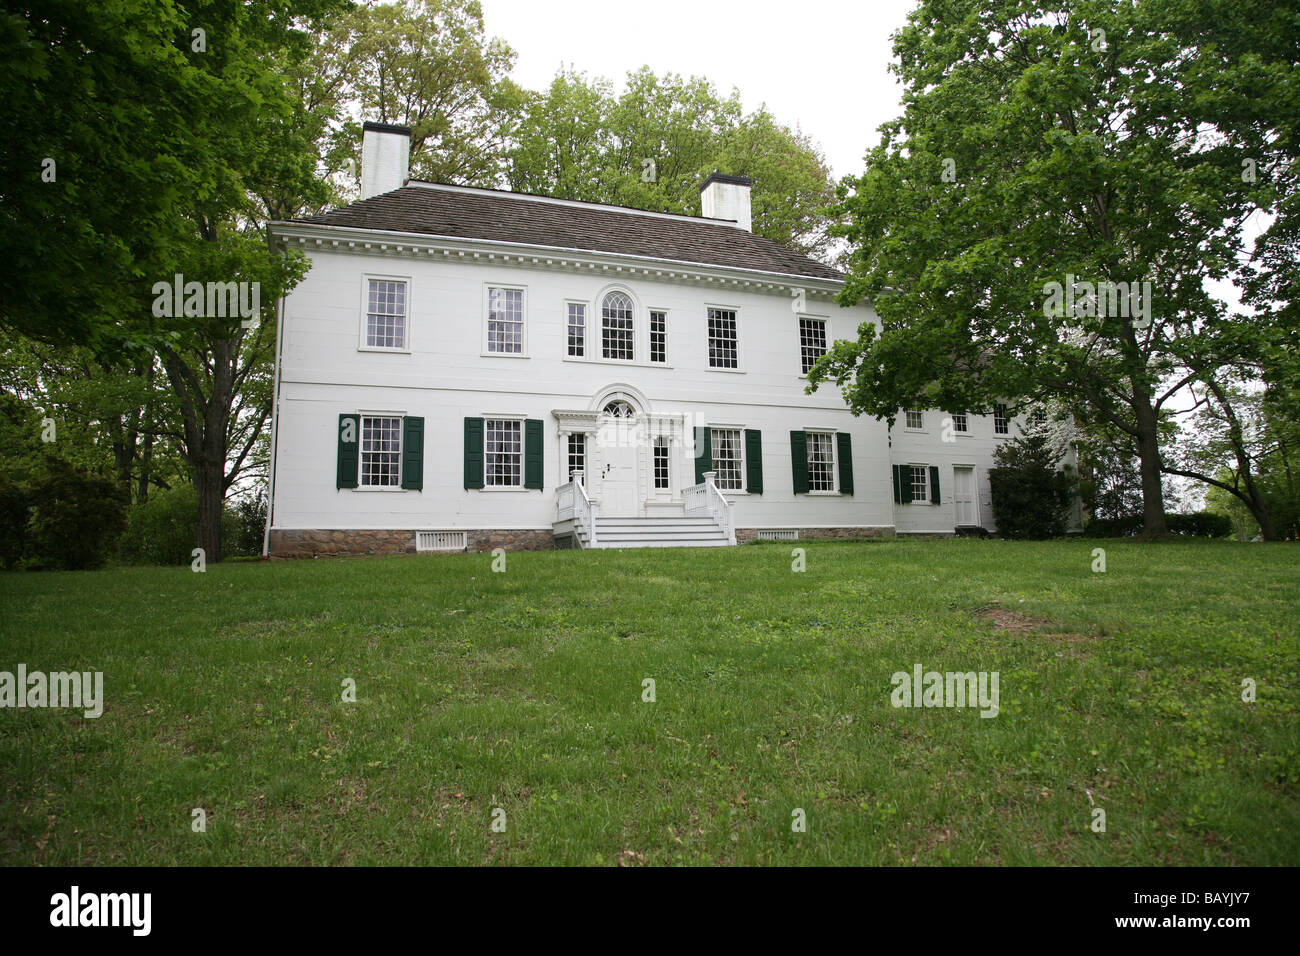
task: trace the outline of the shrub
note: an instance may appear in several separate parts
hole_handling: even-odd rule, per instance
[[[1145,522],[1141,515],[1128,515],[1123,517],[1105,518],[1093,518],[1086,523],[1083,533],[1085,537],[1096,538],[1107,538],[1130,537],[1134,536],[1142,531]]]
[[[191,564],[198,539],[198,505],[197,490],[191,483],[153,492],[145,503],[134,505],[130,511],[128,527],[122,540],[122,559],[134,564],[185,565]],[[235,516],[228,507],[223,511],[222,534],[223,551],[231,553],[238,537],[238,524]]]
[[[1166,523],[1170,532],[1178,535],[1216,538],[1230,536],[1233,532],[1232,519],[1226,515],[1203,511],[1195,514],[1166,514]],[[1128,515],[1119,518],[1095,519],[1088,522],[1084,530],[1084,536],[1092,538],[1132,537],[1142,532],[1145,519],[1140,515]]]
[[[1031,433],[1008,441],[1000,447],[995,455],[997,466],[990,470],[992,508],[1000,536],[1015,539],[1041,539],[1062,536],[1066,530],[1068,513],[1074,493],[1075,479],[1057,469],[1056,457],[1044,435]]]
[[[255,495],[241,499],[232,508],[236,526],[234,539],[229,541],[228,554],[249,557],[260,556],[262,550],[267,512],[267,500],[264,493],[259,490]]]
[[[24,553],[28,522],[30,517],[30,501],[28,491],[14,482],[6,481],[0,483],[0,566],[9,569],[21,566]]]
[[[32,491],[30,516],[27,526],[25,551],[31,567],[76,570],[98,567],[112,557],[126,523],[125,513],[118,497],[119,489],[112,481],[80,471],[64,460],[51,457],[44,464],[45,473],[36,480]]]

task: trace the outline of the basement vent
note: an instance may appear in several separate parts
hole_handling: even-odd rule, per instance
[[[798,530],[759,530],[757,533],[757,540],[798,540],[799,535]]]
[[[416,548],[417,552],[466,550],[467,546],[467,531],[417,531],[416,536]]]

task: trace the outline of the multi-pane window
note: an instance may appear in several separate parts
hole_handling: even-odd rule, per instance
[[[502,420],[486,419],[484,424],[485,460],[485,486],[516,487],[521,484],[522,464],[521,422],[517,420]]]
[[[956,413],[951,416],[955,432],[967,432],[968,428],[967,417],[966,413]]]
[[[800,318],[799,323],[801,362],[801,372],[806,375],[820,357],[826,354],[827,348],[826,321],[822,319]]]
[[[927,466],[917,465],[911,465],[911,471],[912,501],[929,501],[928,474]]]
[[[650,311],[649,316],[649,357],[651,362],[666,363],[666,313],[659,311]]]
[[[604,358],[611,359],[632,360],[634,356],[634,338],[633,305],[629,296],[620,292],[613,292],[606,296],[602,305],[602,354]]]
[[[669,488],[669,447],[667,438],[660,437],[655,439],[653,450],[653,461],[654,489],[659,490],[665,490]]]
[[[996,403],[994,409],[994,432],[1001,435],[1008,434],[1008,413],[1007,405],[1003,403]]]
[[[567,442],[569,480],[572,481],[575,472],[581,470],[585,472],[587,455],[587,435],[583,433],[570,433]]]
[[[741,431],[737,429],[713,429],[711,433],[712,447],[712,462],[717,488],[724,490],[743,490],[743,464],[741,438]]]
[[[586,305],[578,303],[567,303],[567,352],[569,356],[585,356]]]
[[[908,410],[906,413],[906,427],[912,429],[919,429],[923,428],[923,413],[918,410]]]
[[[406,349],[407,282],[399,280],[369,279],[368,284],[366,346],[374,348]]]
[[[360,485],[369,487],[400,486],[400,470],[402,421],[400,417],[363,416],[362,420],[360,462]]]
[[[737,316],[734,310],[708,308],[707,313],[709,358],[709,367],[714,368],[724,368],[733,369],[738,368]]]
[[[807,432],[806,436],[809,491],[826,491],[833,492],[835,488],[835,467],[833,434],[824,432]]]
[[[522,354],[523,349],[524,316],[523,311],[523,289],[489,288],[488,340],[488,353]]]

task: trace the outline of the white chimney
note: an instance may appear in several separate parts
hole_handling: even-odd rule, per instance
[[[409,173],[410,127],[365,121],[363,131],[361,178],[361,199],[366,199],[401,188],[407,183]]]
[[[705,180],[701,188],[701,205],[703,217],[716,219],[735,220],[738,227],[752,232],[751,201],[751,192],[752,180],[745,177],[724,175],[716,171]]]

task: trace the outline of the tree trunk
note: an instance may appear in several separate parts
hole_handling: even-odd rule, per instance
[[[221,560],[222,538],[222,520],[225,484],[224,479],[224,462],[221,458],[209,459],[194,463],[195,484],[198,496],[198,547],[203,549],[205,562],[216,563]]]
[[[1168,534],[1163,501],[1162,469],[1157,426],[1157,417],[1149,396],[1139,392],[1134,403],[1135,421],[1138,430],[1137,445],[1143,500],[1144,534],[1151,538]]]

